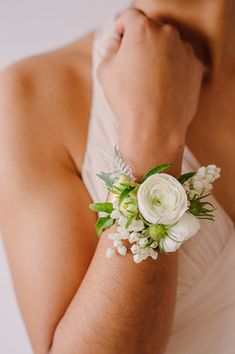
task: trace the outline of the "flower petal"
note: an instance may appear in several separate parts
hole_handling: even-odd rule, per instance
[[[179,220],[188,208],[187,196],[184,188],[178,180],[172,176],[168,174],[162,173],[156,173],[143,182],[140,186],[137,193],[139,210],[142,216],[149,222],[153,224],[160,224],[169,225],[173,224]]]
[[[197,233],[200,228],[200,223],[198,219],[194,216],[188,212],[185,212],[179,221],[174,225],[170,227],[168,231],[169,235],[170,236],[178,241],[185,241],[193,236]]]
[[[186,212],[178,222],[174,225],[170,227],[168,231],[168,235],[161,243],[162,246],[166,252],[175,252],[182,244],[184,242],[196,234],[200,228],[200,223],[198,219],[191,214],[187,212]]]

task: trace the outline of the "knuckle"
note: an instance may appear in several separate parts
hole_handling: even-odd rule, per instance
[[[143,17],[146,17],[142,11],[136,8],[129,8],[122,12],[122,13],[119,17],[119,19],[126,20],[129,24],[133,22],[135,22],[139,20]]]
[[[179,33],[176,27],[170,24],[163,24],[162,26],[162,30],[167,34],[174,36],[178,36],[179,34]]]
[[[129,8],[128,10],[127,8],[127,13],[134,19],[138,19],[142,17],[143,17],[147,18],[143,11],[137,8]]]
[[[129,19],[134,16],[136,15],[136,13],[135,9],[131,8],[129,8],[125,10],[122,14],[123,18],[124,16]]]
[[[145,29],[149,27],[150,25],[150,20],[145,16],[140,16],[138,19],[138,25],[139,29]]]

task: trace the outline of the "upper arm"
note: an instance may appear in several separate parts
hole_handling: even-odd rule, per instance
[[[60,139],[59,127],[52,123],[48,123],[46,112],[35,97],[33,84],[26,75],[22,75],[13,70],[8,73],[2,73],[0,81],[0,225],[9,261],[18,300],[34,349],[36,353],[45,353],[50,346],[55,329],[78,288],[93,255],[97,242],[93,229],[95,220],[95,216],[88,209],[90,198],[81,180],[70,162],[70,157]]]

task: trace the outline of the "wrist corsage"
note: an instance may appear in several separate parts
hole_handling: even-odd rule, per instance
[[[134,261],[138,263],[150,257],[157,260],[158,252],[174,252],[187,240],[196,234],[200,227],[200,219],[215,220],[213,212],[216,208],[206,199],[213,188],[212,184],[220,175],[220,169],[214,165],[200,167],[197,171],[184,174],[176,178],[162,171],[173,165],[169,164],[160,165],[147,172],[143,177],[140,183],[137,183],[130,166],[125,163],[117,147],[115,147],[112,159],[112,171],[96,174],[105,184],[108,191],[112,196],[112,201],[91,204],[89,208],[100,214],[96,226],[96,231],[99,237],[104,230],[115,224],[115,232],[108,233],[108,238],[113,241],[113,246],[107,249],[106,256],[111,257],[116,253],[124,256],[128,251],[132,252]],[[129,248],[124,244],[124,240],[128,240]]]

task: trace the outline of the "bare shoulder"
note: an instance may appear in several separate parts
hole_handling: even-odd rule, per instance
[[[13,278],[18,301],[28,332],[35,353],[48,353],[57,326],[72,300],[86,272],[95,251],[97,239],[94,229],[96,216],[88,207],[91,201],[90,197],[79,175],[79,170],[86,138],[86,128],[89,115],[91,54],[92,35],[60,50],[24,60],[4,70],[0,75],[0,217],[1,230]]]
[[[36,56],[31,57],[21,61],[8,67],[0,73],[0,121],[1,135],[0,144],[5,143],[2,137],[6,136],[13,141],[20,139],[24,140],[24,145],[32,145],[29,149],[35,149],[45,147],[48,151],[53,147],[54,154],[58,153],[62,147],[71,155],[76,151],[76,156],[75,165],[79,172],[82,162],[86,139],[86,133],[89,111],[91,91],[91,54],[93,39],[93,34],[91,33],[66,47]]]

